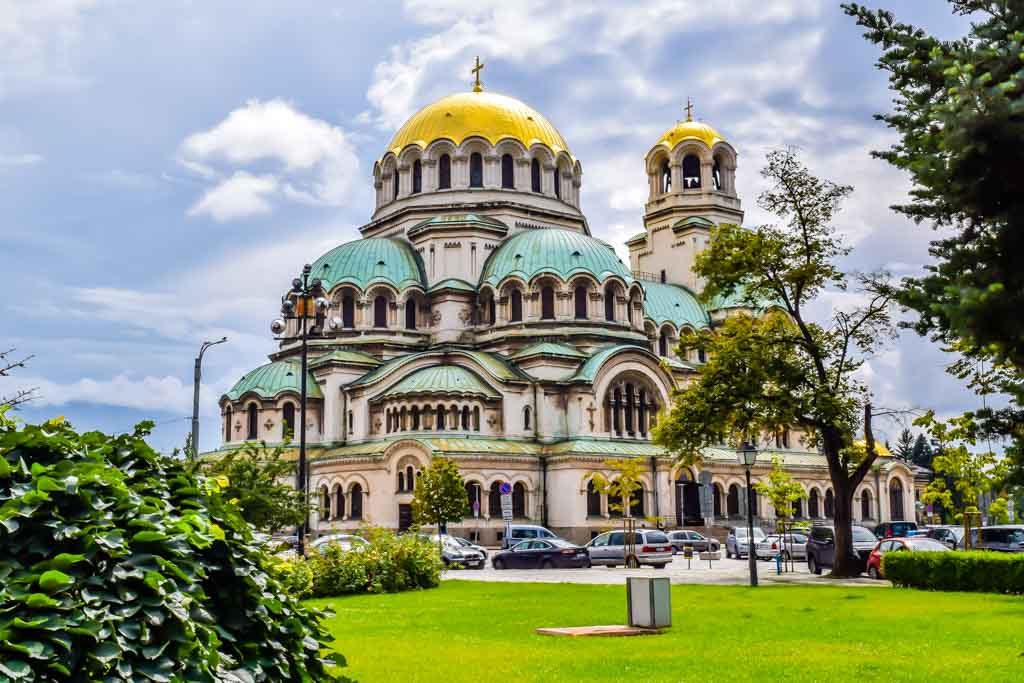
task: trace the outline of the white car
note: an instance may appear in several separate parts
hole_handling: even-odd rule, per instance
[[[369,546],[369,542],[361,537],[349,534],[331,534],[317,538],[311,543],[311,547],[321,553],[325,552],[328,545],[335,544],[339,546],[343,551],[362,550]]]
[[[786,533],[784,541],[778,533],[769,535],[762,541],[756,543],[756,552],[758,559],[774,559],[777,555],[781,554],[785,560],[793,559],[806,560],[806,551],[807,535],[798,532]]]
[[[732,527],[726,540],[726,558],[734,557],[739,558],[747,556],[748,549],[747,527]],[[753,530],[754,534],[754,543],[756,544],[765,540],[767,534],[761,529],[756,526]]]

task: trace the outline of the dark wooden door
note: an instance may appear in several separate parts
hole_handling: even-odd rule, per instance
[[[398,518],[399,520],[398,527],[399,531],[407,531],[412,525],[412,509],[411,504],[399,504],[399,514]]]

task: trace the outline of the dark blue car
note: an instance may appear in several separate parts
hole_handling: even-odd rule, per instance
[[[494,569],[518,569],[585,568],[590,566],[590,559],[586,548],[556,538],[552,539],[525,541],[518,544],[511,549],[497,553],[493,558],[492,562]]]

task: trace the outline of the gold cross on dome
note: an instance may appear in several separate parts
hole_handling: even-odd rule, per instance
[[[471,70],[475,77],[475,81],[473,89],[474,92],[482,92],[482,84],[480,78],[480,73],[486,64],[480,62],[479,56],[476,56],[475,61],[475,66]]]
[[[687,116],[686,121],[692,121],[693,103],[688,96],[687,103],[685,109]]]

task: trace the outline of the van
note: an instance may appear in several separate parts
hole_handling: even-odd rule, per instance
[[[989,550],[1001,552],[1024,552],[1024,525],[998,525],[971,530],[972,536],[972,545],[977,549]]]
[[[503,537],[501,545],[502,549],[508,549],[513,547],[519,543],[527,540],[548,539],[552,539],[559,538],[554,533],[544,527],[536,525],[520,525],[514,524],[509,527],[509,532],[508,536]]]

